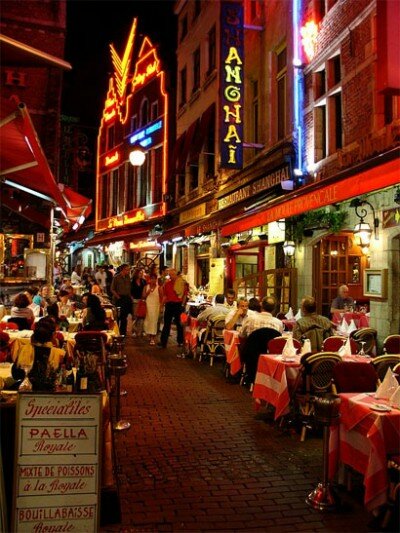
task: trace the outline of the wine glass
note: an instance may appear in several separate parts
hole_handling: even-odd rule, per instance
[[[366,341],[359,341],[361,348],[357,355],[359,355],[363,357],[368,357],[368,353],[367,355],[364,349],[366,342]]]
[[[34,365],[25,363],[20,368],[24,371],[25,375],[25,376],[18,389],[20,392],[24,392],[22,391],[28,392],[32,391],[33,387],[31,382],[29,379],[29,373],[32,368],[32,366]]]

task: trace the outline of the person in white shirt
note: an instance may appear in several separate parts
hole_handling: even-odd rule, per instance
[[[239,326],[242,326],[244,319],[248,316],[252,316],[256,312],[249,309],[249,301],[245,298],[239,298],[236,308],[231,309],[228,313],[225,318],[225,323],[226,329],[234,329]]]
[[[71,276],[71,284],[74,285],[80,285],[82,280],[78,272],[76,267],[74,267]]]
[[[247,337],[254,331],[261,328],[271,328],[276,330],[282,334],[284,330],[283,322],[272,315],[276,308],[276,300],[272,297],[264,297],[261,303],[261,313],[255,313],[254,315],[248,316],[243,320],[242,328],[240,333],[240,337]]]
[[[217,294],[215,297],[215,302],[213,306],[208,307],[198,315],[197,320],[201,322],[211,321],[215,319],[215,317],[223,315],[226,316],[229,311],[229,309],[225,306],[224,301],[224,294]]]
[[[104,265],[97,270],[95,274],[95,278],[97,282],[103,291],[107,290],[106,289],[107,274],[106,273]]]
[[[225,306],[230,310],[233,308],[236,308],[237,304],[236,303],[236,294],[234,290],[232,289],[228,289],[226,292],[225,302]]]

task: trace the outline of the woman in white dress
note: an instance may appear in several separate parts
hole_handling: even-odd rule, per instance
[[[162,292],[162,288],[158,284],[156,274],[151,274],[149,283],[144,288],[142,297],[146,302],[146,316],[144,322],[144,331],[150,338],[150,345],[155,345],[155,338],[157,334],[159,313],[163,295]]]

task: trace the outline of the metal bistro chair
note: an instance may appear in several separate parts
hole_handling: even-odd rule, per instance
[[[202,343],[200,352],[199,361],[201,361],[203,357],[208,355],[210,358],[210,366],[214,365],[213,364],[214,359],[218,354],[225,357],[225,347],[224,342],[223,331],[225,328],[225,316],[221,315],[216,317],[208,323],[205,334],[204,339]]]
[[[377,337],[377,330],[370,328],[362,328],[351,332],[350,337],[354,339],[359,347],[358,352],[362,347],[361,342],[365,342],[364,348],[364,352],[374,357],[376,355]]]
[[[387,355],[383,355],[376,357],[372,360],[372,364],[375,368],[378,375],[379,381],[383,381],[384,378],[388,369],[389,368],[394,369],[400,362],[400,354],[396,355],[397,354],[389,354]]]
[[[400,354],[400,335],[390,335],[386,337],[383,343],[383,349],[384,353],[389,354]]]
[[[107,360],[106,355],[107,350],[106,349],[107,337],[106,333],[99,331],[80,331],[75,336],[75,342],[74,353],[91,353],[97,355],[97,369],[101,383],[102,389],[107,389],[106,370],[106,364]]]
[[[268,342],[268,353],[273,354],[282,354],[284,348],[288,339],[286,338],[288,337],[275,337]],[[299,353],[299,349],[300,351],[302,345],[300,341],[296,339],[293,339],[293,344],[296,349],[297,353]]]
[[[312,419],[314,412],[313,402],[315,397],[322,396],[326,393],[332,391],[333,375],[333,369],[342,359],[337,353],[331,352],[320,352],[315,354],[309,353],[302,356],[301,360],[301,364],[303,368],[304,384],[303,390],[299,390],[295,395],[295,399],[303,418],[303,425],[301,433],[301,442],[305,440],[307,429],[312,427],[313,421]]]

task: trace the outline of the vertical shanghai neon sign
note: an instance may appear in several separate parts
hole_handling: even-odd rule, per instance
[[[220,80],[221,93],[220,98],[221,102],[221,123],[220,144],[221,168],[241,169],[243,165],[243,114],[244,92],[244,42],[243,19],[243,2],[223,1],[221,5],[221,65]]]

